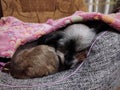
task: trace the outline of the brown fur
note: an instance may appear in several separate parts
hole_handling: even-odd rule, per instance
[[[83,50],[83,51],[76,53],[75,57],[76,57],[79,63],[81,63],[86,57],[87,59],[87,54],[86,50]]]
[[[52,74],[62,70],[65,70],[65,68],[63,64],[64,62],[64,57],[63,53],[59,52],[61,51],[56,51],[55,53],[55,49],[51,47],[46,45],[42,45],[36,46],[36,42],[31,42],[29,43],[28,43],[24,45],[19,47],[16,51],[10,62],[5,65],[2,71],[8,73],[9,73],[15,78],[23,79],[28,78],[33,78],[40,77]],[[75,59],[76,57],[78,61],[76,61],[81,63],[86,57],[86,53],[87,52],[83,51],[78,53],[75,55]],[[61,60],[61,63],[59,62],[58,57],[59,56]]]
[[[55,73],[56,72],[58,71],[59,64],[57,54],[54,49],[54,48],[44,45],[39,45],[41,46],[32,47],[34,48],[24,49],[16,52],[8,66],[10,66],[10,71],[11,75],[15,78],[29,78],[40,77]]]

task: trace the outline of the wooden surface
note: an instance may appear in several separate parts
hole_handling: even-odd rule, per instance
[[[80,10],[87,11],[87,8],[84,0],[1,0],[2,8],[3,12],[3,16],[14,16],[24,21],[31,22],[45,22],[46,20],[50,18],[57,19],[63,17],[68,16],[74,13],[75,11]]]

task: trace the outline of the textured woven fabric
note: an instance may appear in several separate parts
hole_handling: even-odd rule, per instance
[[[92,49],[90,54],[86,60],[84,60],[83,64],[82,64],[76,68],[66,71],[54,74],[46,77],[40,78],[31,79],[25,80],[21,80],[13,79],[10,75],[0,72],[0,90],[115,90],[119,85],[120,87],[120,34],[118,33],[108,31],[107,33],[106,33],[98,39]],[[68,76],[71,75],[70,77]],[[4,86],[7,85],[9,86]],[[72,72],[72,76],[71,74]],[[75,71],[77,72],[74,72]],[[2,84],[4,85],[1,85]]]

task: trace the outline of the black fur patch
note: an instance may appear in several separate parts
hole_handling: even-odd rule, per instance
[[[69,69],[73,64],[74,56],[76,53],[76,41],[73,39],[72,39],[67,42],[65,44],[67,52],[66,51],[64,58],[65,56],[65,60],[64,64],[67,69]]]

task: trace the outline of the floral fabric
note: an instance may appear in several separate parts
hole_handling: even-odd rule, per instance
[[[78,11],[73,14],[73,15],[63,18],[56,20],[49,19],[47,22],[43,23],[31,23],[23,22],[15,18],[10,16],[1,18],[0,23],[0,57],[4,57],[11,58],[16,50],[18,46],[25,44],[27,42],[29,42],[37,39],[43,35],[51,32],[67,25],[68,24],[90,20],[101,20],[106,23],[113,27],[117,30],[120,30],[120,13],[106,15],[104,14],[92,12],[92,13],[85,12],[79,11]]]

